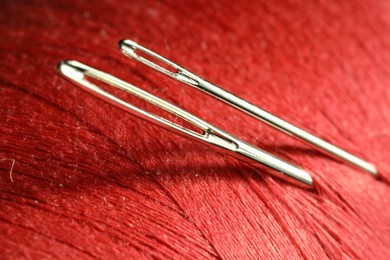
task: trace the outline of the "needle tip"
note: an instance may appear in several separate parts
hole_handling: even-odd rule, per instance
[[[306,188],[312,188],[313,184],[313,180],[310,174],[307,172],[301,169],[295,173],[294,176],[290,176],[297,180],[299,185]]]
[[[366,168],[368,172],[369,172],[375,177],[379,177],[379,173],[375,166],[371,164],[368,164],[367,168]]]

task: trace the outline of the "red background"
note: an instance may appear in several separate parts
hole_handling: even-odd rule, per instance
[[[0,160],[0,258],[216,258],[325,259],[388,259],[390,252],[389,148],[390,144],[390,51],[390,9],[388,1],[353,0],[349,1],[143,1],[2,1],[0,6],[0,159],[15,159],[12,183],[9,175],[11,160]],[[201,144],[174,135],[106,104],[75,87],[56,74],[55,65],[62,59],[74,59],[118,76],[201,117],[249,142],[302,166],[311,173],[315,181],[314,190],[304,190],[274,178],[262,170],[255,169],[239,161],[225,157]],[[122,38],[131,39],[163,55],[229,91],[281,117],[317,134],[374,163],[382,174],[380,179],[332,159],[196,90],[173,81],[120,54],[115,44]]]

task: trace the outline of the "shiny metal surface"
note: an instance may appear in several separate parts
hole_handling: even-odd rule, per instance
[[[250,163],[256,166],[260,164],[267,166],[275,171],[270,171],[273,175],[304,187],[310,187],[313,183],[311,176],[305,171],[300,168],[280,159],[245,142],[216,127],[205,121],[153,95],[115,77],[75,61],[63,61],[58,64],[57,69],[62,75],[73,83],[95,96],[103,100],[137,116],[183,136],[197,140],[214,147],[227,154]],[[95,79],[127,92],[163,109],[187,121],[201,130],[199,133],[179,125],[161,117],[138,108],[109,93],[96,85],[87,80],[88,77]]]
[[[130,40],[121,40],[118,45],[123,54],[136,60],[158,71],[175,79],[205,92],[266,123],[283,132],[301,139],[318,148],[337,159],[341,159],[370,173],[378,177],[378,172],[374,165],[359,158],[334,145],[319,138],[314,135],[303,130],[298,127],[291,124],[252,104],[210,83],[184,68],[146,48]],[[140,53],[144,53],[166,64],[171,70],[163,67],[137,54],[136,51]]]

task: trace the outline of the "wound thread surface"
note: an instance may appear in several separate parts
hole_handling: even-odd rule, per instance
[[[17,1],[0,2],[0,158],[13,158],[16,162],[10,183],[9,162],[0,161],[0,255],[2,259],[74,258],[161,259],[388,259],[390,238],[389,164],[390,150],[390,98],[389,7],[386,1],[353,0],[348,2],[332,1],[179,1],[100,1],[93,3],[85,1]],[[70,84],[56,73],[55,65],[63,59],[74,59],[116,76],[177,105],[248,142],[301,166],[313,175],[315,190],[304,190],[272,177],[265,168],[256,169],[237,160],[223,156],[202,144],[182,138],[102,102]],[[379,181],[366,173],[339,162],[200,92],[160,74],[122,55],[117,48],[117,41],[124,38],[131,39],[183,66],[213,83],[286,120],[320,136],[375,164],[381,173]]]

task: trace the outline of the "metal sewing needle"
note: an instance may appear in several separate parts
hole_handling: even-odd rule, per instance
[[[62,75],[73,83],[89,93],[107,102],[150,122],[151,122],[183,136],[197,140],[209,145],[227,154],[250,163],[255,166],[264,165],[269,167],[275,171],[270,171],[273,175],[304,187],[311,187],[313,182],[311,176],[305,171],[296,166],[284,161],[241,140],[203,120],[155,96],[113,76],[83,64],[76,61],[63,61],[58,64],[57,69]],[[87,79],[89,78],[96,79],[121,90],[125,91],[185,120],[198,128],[201,133],[192,130],[172,122],[166,119],[141,109],[130,104],[104,90]]]
[[[146,48],[130,40],[121,40],[118,45],[123,54],[136,60],[158,71],[175,79],[205,92],[262,121],[285,133],[299,138],[307,142],[315,147],[319,148],[336,158],[344,160],[378,177],[378,172],[374,165],[361,159],[330,143],[321,139],[310,133],[292,124],[287,122],[264,110],[228,92],[205,80],[184,68]],[[169,70],[137,54],[136,51],[142,52],[164,63],[169,66],[171,70]]]

